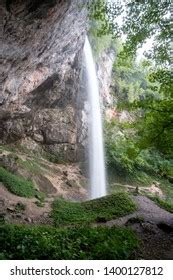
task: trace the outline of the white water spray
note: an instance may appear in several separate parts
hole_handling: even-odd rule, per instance
[[[89,133],[89,139],[90,137],[89,144],[90,154],[89,158],[90,164],[90,173],[91,195],[92,199],[104,196],[106,195],[106,190],[105,167],[104,151],[103,144],[103,139],[102,120],[100,104],[99,91],[98,83],[94,61],[90,44],[88,38],[86,38],[84,49],[86,67],[88,88],[88,95],[90,106],[90,110]]]

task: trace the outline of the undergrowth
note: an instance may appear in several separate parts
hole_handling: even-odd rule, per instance
[[[73,202],[62,199],[55,200],[53,204],[52,217],[56,226],[63,225],[75,224],[84,223],[99,222],[103,222],[120,217],[132,212],[136,209],[134,202],[130,199],[128,195],[124,193],[117,193],[108,196],[93,200],[84,202]]]
[[[29,159],[25,160],[25,161],[19,158],[18,161],[19,165],[23,168],[29,171],[33,174],[37,175],[41,173],[41,168],[38,163],[33,160],[34,159],[30,160]]]
[[[116,228],[114,227],[110,228],[102,227],[98,228],[82,227],[66,229],[59,229],[51,227],[47,227],[16,225],[2,225],[0,228],[0,243],[1,245],[0,258],[5,259],[14,259],[21,260],[25,259],[40,260],[50,260],[54,259],[63,260],[69,260],[67,259],[76,260],[83,259],[88,260],[101,259],[128,259],[133,252],[138,246],[138,241],[133,231],[127,228]]]
[[[23,197],[31,198],[37,195],[38,193],[39,192],[34,189],[34,186],[32,182],[21,177],[11,173],[2,167],[0,167],[0,182],[2,182],[9,191],[16,195]]]

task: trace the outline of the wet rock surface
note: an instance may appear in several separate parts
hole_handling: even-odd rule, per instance
[[[77,113],[77,100],[79,97],[79,82],[81,70],[82,52],[86,31],[86,10],[84,6],[85,1],[67,0],[63,1],[53,0],[36,1],[27,0],[23,1],[0,1],[1,6],[0,13],[2,32],[0,39],[1,48],[0,53],[0,106],[1,110],[0,117],[0,143],[13,143],[27,138],[27,141],[35,141],[38,146],[51,152],[59,154],[63,151],[64,159],[75,161],[80,153],[78,153],[78,133],[81,133],[81,124],[78,120],[79,116]]]
[[[97,74],[99,83],[100,93],[102,101],[102,105],[104,108],[107,113],[108,108],[113,106],[113,96],[111,95],[112,77],[113,63],[114,65],[116,55],[115,50],[114,50],[110,48],[104,52],[102,53],[97,62]]]

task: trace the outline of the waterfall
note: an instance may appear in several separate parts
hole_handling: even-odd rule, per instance
[[[99,89],[94,60],[93,58],[92,51],[88,38],[86,38],[84,49],[87,77],[87,84],[88,96],[90,107],[89,130],[89,153],[90,175],[90,183],[91,193],[90,195],[92,199],[104,196],[106,195],[105,162],[103,143],[103,137],[102,120],[100,104]]]

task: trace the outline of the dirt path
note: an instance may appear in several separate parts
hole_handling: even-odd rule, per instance
[[[140,196],[134,196],[133,199],[138,206],[138,210],[131,214],[118,219],[113,220],[109,221],[104,225],[109,226],[128,226],[132,228],[137,234],[137,235],[141,241],[140,245],[140,249],[132,256],[132,259],[148,259],[155,260],[153,259],[164,260],[173,260],[173,214],[170,213],[156,205],[153,201],[148,198],[144,196],[138,195]]]
[[[136,204],[137,204],[138,210],[131,214],[115,220],[108,221],[106,224],[108,226],[118,225],[119,226],[125,225],[128,221],[130,219],[134,218],[138,218],[144,221],[148,221],[152,222],[156,224],[164,222],[165,223],[173,226],[173,214],[168,212],[165,210],[156,205],[153,201],[146,197],[141,195],[137,195],[139,196],[133,196],[133,199]]]

